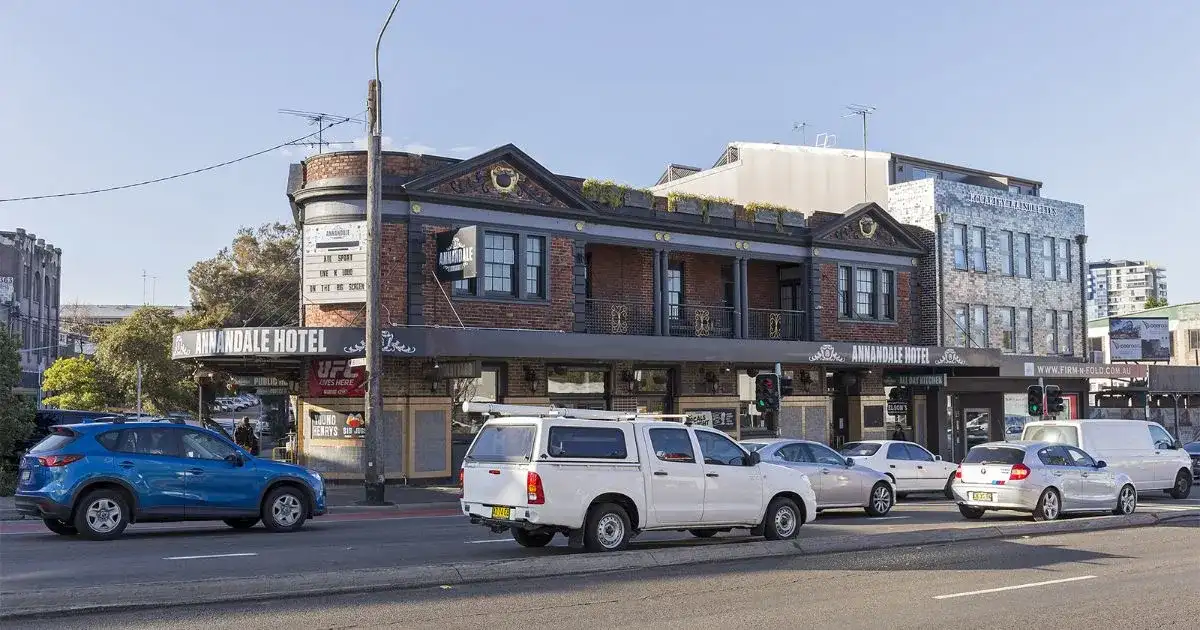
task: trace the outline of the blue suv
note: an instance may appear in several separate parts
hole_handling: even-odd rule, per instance
[[[277,532],[297,531],[308,518],[323,515],[326,510],[324,481],[319,474],[299,466],[254,457],[215,431],[190,425],[155,422],[116,421],[54,426],[50,434],[21,458],[15,504],[20,513],[43,519],[47,529],[62,535],[77,535],[94,541],[118,538],[130,523],[199,520],[222,520],[235,529],[249,529],[261,520],[266,529]]]

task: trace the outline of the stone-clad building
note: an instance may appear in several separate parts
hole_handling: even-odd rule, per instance
[[[59,355],[60,302],[62,250],[20,227],[13,231],[0,231],[0,325],[17,339],[21,349],[19,362],[21,371],[18,392],[32,399],[40,399],[40,376]]]
[[[656,195],[646,190],[555,174],[509,144],[466,160],[388,152],[384,157],[381,307],[385,324],[384,401],[387,478],[449,477],[476,421],[454,410],[463,399],[691,414],[738,437],[785,434],[838,443],[888,435],[885,380],[998,371],[1000,351],[920,344],[917,272],[928,252],[924,229],[897,221],[875,203],[858,204],[836,212],[798,212],[772,204],[740,203],[685,194]],[[336,478],[361,479],[363,457],[361,372],[347,363],[363,351],[365,153],[347,152],[314,156],[291,170],[289,196],[297,222],[304,226],[303,329],[187,331],[176,337],[173,357],[222,370],[281,378],[293,382],[302,461]],[[777,419],[751,412],[753,375],[779,362],[795,384]],[[939,453],[947,414],[936,393],[909,399],[912,436]],[[445,263],[472,261],[475,278],[438,280]]]

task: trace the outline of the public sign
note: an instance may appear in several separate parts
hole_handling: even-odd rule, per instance
[[[309,369],[308,390],[308,396],[317,398],[328,397],[355,397],[362,398],[365,394],[365,372],[363,368],[351,365],[352,359],[322,359],[312,361]]]
[[[309,416],[310,425],[307,438],[314,439],[361,439],[366,437],[366,425],[361,413],[343,413],[328,411],[310,411]]]
[[[889,401],[887,404],[887,414],[895,416],[906,416],[908,413],[908,401]]]
[[[303,259],[302,263],[303,279],[301,287],[304,300],[310,303],[360,303],[366,301],[367,250],[365,221],[340,223],[305,225],[303,235]]]
[[[947,386],[947,374],[885,374],[883,377],[884,385],[891,387],[899,386],[920,387],[943,387]]]
[[[1171,361],[1171,352],[1169,318],[1109,318],[1109,339],[1110,361]]]
[[[436,276],[439,281],[448,282],[474,278],[477,276],[477,257],[478,229],[474,226],[436,233]]]

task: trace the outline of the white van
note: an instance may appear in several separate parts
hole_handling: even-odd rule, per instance
[[[1190,494],[1192,483],[1191,458],[1178,442],[1158,423],[1136,420],[1106,419],[1076,419],[1069,420],[1032,421],[1025,425],[1021,439],[1025,441],[1042,441],[1068,444],[1082,449],[1098,460],[1103,460],[1114,470],[1128,474],[1138,491],[1165,490],[1175,499],[1186,499]]]
[[[545,547],[557,533],[567,536],[571,547],[597,551],[622,550],[636,533],[653,530],[688,531],[702,539],[740,527],[771,539],[794,539],[801,525],[816,518],[816,496],[807,476],[798,471],[761,461],[720,431],[657,417],[615,412],[466,402],[463,410],[495,416],[486,421],[466,454],[460,474],[463,515],[495,532],[510,530],[517,543],[525,547]]]

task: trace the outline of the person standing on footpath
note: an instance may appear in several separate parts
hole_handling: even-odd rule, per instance
[[[254,433],[253,427],[251,426],[249,417],[243,417],[241,422],[237,427],[235,431],[235,441],[238,445],[257,457],[258,454],[258,441]]]

